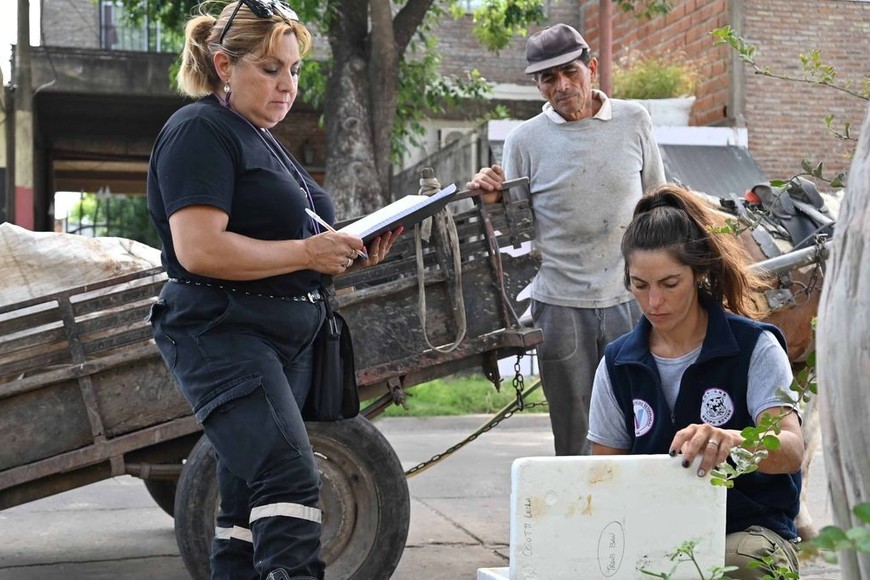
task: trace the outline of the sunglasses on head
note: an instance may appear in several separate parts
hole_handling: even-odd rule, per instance
[[[242,5],[246,5],[251,11],[255,15],[260,18],[270,19],[274,16],[278,16],[286,21],[299,21],[298,17],[295,11],[282,2],[274,0],[239,0],[234,10],[229,18],[220,35],[218,44],[222,45],[225,37]]]

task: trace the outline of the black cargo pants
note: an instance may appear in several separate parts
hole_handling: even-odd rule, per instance
[[[300,412],[310,387],[312,358],[311,343],[326,315],[323,302],[308,302],[253,296],[218,288],[169,282],[163,289],[151,317],[155,339],[162,356],[216,451],[221,501],[211,559],[213,580],[264,579],[273,570],[284,569],[291,579],[323,579],[324,565],[320,557],[321,512],[318,507],[320,477]]]

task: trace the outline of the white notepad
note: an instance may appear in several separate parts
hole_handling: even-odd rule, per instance
[[[407,195],[386,206],[343,227],[339,231],[355,235],[367,243],[376,237],[402,226],[409,228],[444,208],[457,192],[456,184],[451,184],[431,196],[421,195]]]
[[[724,562],[726,488],[711,485],[709,478],[698,478],[694,468],[682,468],[680,459],[662,455],[633,456],[534,457],[515,459],[512,468],[510,551],[510,580],[638,579],[651,577],[640,572],[640,567],[656,573],[670,572],[675,564],[667,556],[687,540],[699,540],[693,552],[706,576],[712,566],[722,566]],[[675,578],[698,579],[698,573],[689,562],[678,566]]]

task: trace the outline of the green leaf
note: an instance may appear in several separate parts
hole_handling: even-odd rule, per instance
[[[776,188],[781,188],[787,185],[787,182],[782,180],[771,180],[769,183],[771,187]]]
[[[867,553],[870,552],[870,529],[863,527],[861,528],[855,528],[849,531],[856,532],[854,536],[850,536],[854,543],[856,550]]]
[[[870,524],[870,503],[860,503],[855,506],[852,511],[853,511],[854,515],[864,522]]]
[[[826,526],[819,530],[819,535],[810,542],[822,549],[837,551],[842,546],[849,546],[850,544],[848,537],[842,529],[836,526]]]
[[[804,171],[811,174],[813,170],[813,166],[811,162],[805,159],[801,161],[801,166],[803,170]]]

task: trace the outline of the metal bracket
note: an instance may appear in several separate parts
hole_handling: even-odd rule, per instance
[[[788,307],[793,307],[797,305],[796,301],[792,292],[785,288],[780,288],[776,289],[772,289],[765,292],[769,307],[773,310],[777,310]]]
[[[401,380],[397,377],[393,377],[387,380],[387,385],[394,404],[402,406],[404,410],[408,410],[406,399],[406,395]]]
[[[498,359],[495,351],[490,351],[483,353],[481,368],[488,381],[492,382],[495,387],[497,392],[500,392],[500,387],[502,380],[498,365]]]

